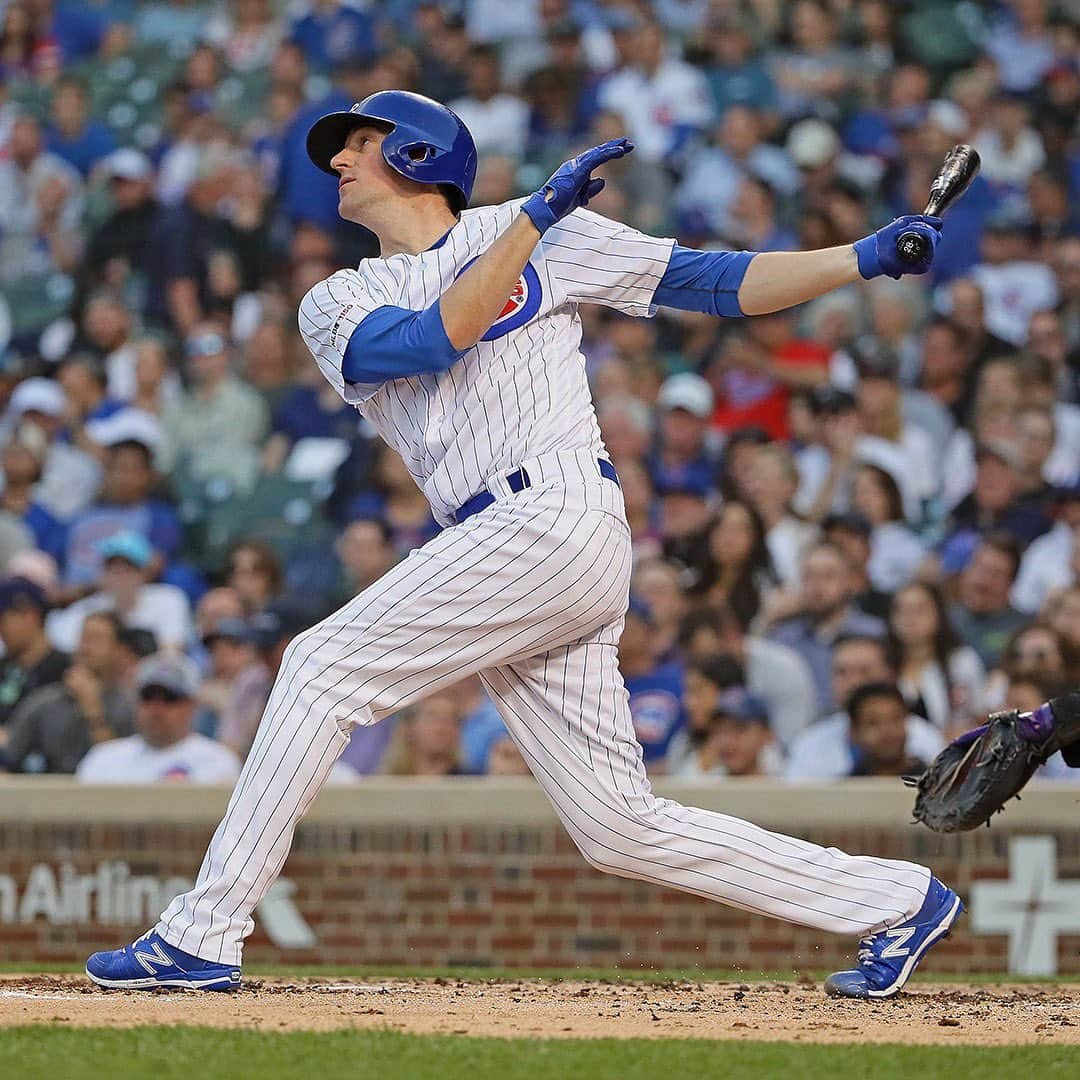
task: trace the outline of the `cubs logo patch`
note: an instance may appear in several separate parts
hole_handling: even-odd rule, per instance
[[[527,263],[510,296],[494,322],[481,337],[481,341],[491,341],[503,336],[523,326],[535,316],[539,309],[542,301],[542,290],[538,274],[532,265]],[[464,272],[474,260],[470,260],[457,276]]]

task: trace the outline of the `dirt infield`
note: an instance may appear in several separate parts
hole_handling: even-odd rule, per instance
[[[829,1043],[854,1042],[1003,1045],[1027,1044],[1080,1045],[1080,986],[921,984],[891,1002],[868,1003],[828,999],[812,981],[741,984],[726,982],[632,982],[462,981],[455,979],[252,979],[232,995],[158,991],[152,993],[104,992],[75,975],[0,976],[0,1026],[33,1023],[117,1027],[151,1024],[181,1024],[264,1030],[329,1030],[345,1028],[381,1028],[405,1032],[516,1037],[633,1037],[779,1040]]]

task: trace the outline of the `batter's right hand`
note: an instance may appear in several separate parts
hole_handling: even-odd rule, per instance
[[[591,178],[591,172],[605,162],[624,156],[634,150],[634,144],[625,138],[605,142],[586,151],[561,165],[543,187],[527,199],[522,206],[522,211],[528,215],[541,234],[575,209],[583,206],[604,187],[605,180]]]

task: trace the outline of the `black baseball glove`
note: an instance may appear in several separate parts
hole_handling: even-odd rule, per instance
[[[1039,765],[1061,749],[1070,765],[1080,765],[1080,692],[1073,692],[1050,702],[1033,713],[1007,711],[991,714],[986,724],[960,737],[944,749],[921,776],[905,778],[918,789],[913,817],[935,831],[945,833],[971,830],[986,822],[1023,788]]]

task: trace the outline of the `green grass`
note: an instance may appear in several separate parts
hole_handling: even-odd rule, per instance
[[[268,1033],[190,1028],[149,1027],[130,1030],[60,1030],[36,1025],[0,1031],[0,1076],[32,1080],[102,1080],[103,1076],[117,1080],[188,1080],[192,1077],[271,1080],[299,1077],[371,1077],[380,1080],[511,1080],[518,1077],[530,1080],[655,1080],[678,1072],[686,1080],[708,1077],[757,1080],[786,1074],[804,1080],[845,1078],[955,1080],[959,1076],[1050,1078],[1076,1076],[1079,1054],[1076,1048],[1036,1047],[985,1048],[969,1047],[837,1046],[691,1040],[506,1040],[448,1036],[421,1037],[388,1032]]]
[[[552,968],[453,967],[449,968],[394,966],[335,966],[329,965],[293,966],[258,964],[244,965],[244,976],[251,978],[444,978],[471,981],[511,981],[525,979],[540,979],[555,982],[564,981],[635,982],[661,983],[671,981],[730,982],[792,981],[801,973],[821,981],[831,969],[796,969],[777,971],[724,969]],[[1080,973],[1034,978],[998,973],[943,973],[919,970],[916,982],[968,982],[977,984],[1015,982],[1052,984],[1080,982]],[[8,962],[0,962],[0,973],[35,973],[80,974],[84,971],[81,963]]]

